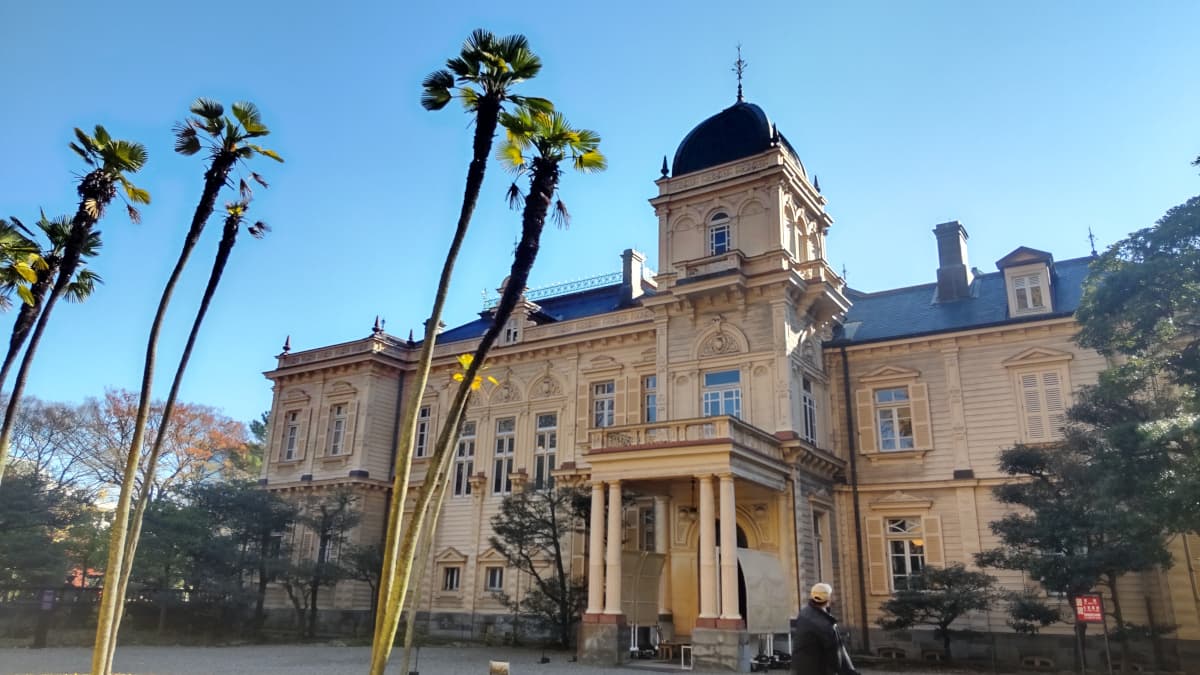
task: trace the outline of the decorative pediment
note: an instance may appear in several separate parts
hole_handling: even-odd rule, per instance
[[[437,555],[435,559],[437,563],[464,563],[468,560],[467,556],[452,547],[448,547]]]
[[[286,404],[294,404],[299,403],[306,404],[312,399],[305,389],[294,388],[285,391],[280,400]]]
[[[478,556],[478,563],[487,563],[492,562],[501,563],[507,565],[507,561],[506,558],[493,548],[489,548]]]
[[[1073,359],[1073,354],[1045,347],[1035,347],[1027,349],[1002,362],[1003,366],[1009,368],[1050,363],[1059,363]]]
[[[593,374],[608,371],[615,371],[619,370],[623,367],[621,362],[617,361],[614,357],[606,355],[599,355],[591,359],[585,364],[581,370],[587,374]]]
[[[724,321],[719,315],[714,321],[716,325],[700,338],[697,342],[696,357],[701,358],[749,352],[749,343],[742,331],[735,326]]]
[[[491,396],[491,403],[494,405],[518,402],[522,400],[522,395],[519,387],[510,380],[507,380],[497,386]]]
[[[885,365],[874,370],[864,375],[860,376],[859,380],[864,383],[871,383],[895,380],[914,380],[920,377],[920,371],[900,366],[889,365]]]
[[[900,511],[915,512],[929,510],[933,504],[932,499],[914,496],[901,491],[897,491],[869,503],[870,508],[875,511]]]
[[[554,376],[546,375],[536,381],[530,389],[530,399],[555,397],[563,395],[563,390],[561,385]]]
[[[646,362],[652,362],[656,361],[656,356],[657,352],[655,348],[650,348],[642,351],[639,358],[639,362],[645,363]]]
[[[1050,264],[1054,261],[1051,254],[1047,252],[1023,246],[1016,249],[996,262],[997,268],[1001,270],[1010,267],[1038,263]]]
[[[333,383],[329,391],[329,395],[353,395],[358,393],[357,388],[347,381],[343,380],[340,380]]]

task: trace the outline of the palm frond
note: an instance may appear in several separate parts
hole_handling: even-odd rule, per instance
[[[575,156],[574,161],[574,165],[575,169],[581,172],[588,173],[602,171],[607,168],[607,162],[605,156],[597,150],[591,150]]]
[[[458,95],[465,110],[469,111],[473,111],[477,109],[480,97],[480,93],[474,89],[469,87],[463,87],[458,89]]]
[[[235,102],[232,106],[233,113],[249,136],[259,136],[269,134],[269,129],[261,122],[261,114],[259,110],[253,103],[244,101],[240,102]]]
[[[490,52],[496,48],[497,40],[495,34],[483,28],[478,28],[472,31],[472,32],[464,43],[461,51],[465,54],[471,54],[483,52]]]
[[[242,200],[249,200],[252,196],[252,191],[250,186],[244,178],[239,179],[239,194]]]
[[[139,211],[134,207],[130,204],[126,205],[128,216],[133,224],[141,224],[141,216]]]
[[[16,293],[25,304],[31,307],[35,306],[36,302],[31,290],[27,285],[19,284],[15,286]],[[11,302],[6,295],[0,295],[0,309],[6,311],[11,308]]]
[[[506,169],[516,172],[518,172],[525,167],[527,163],[521,148],[517,143],[512,140],[510,134],[510,138],[500,145],[496,152],[496,157]]]
[[[177,123],[173,129],[175,133],[175,139],[174,150],[178,153],[189,156],[198,152],[201,148],[201,144],[198,136],[196,127],[191,123]]]
[[[73,142],[69,143],[69,147],[81,157],[88,165],[93,166],[95,165],[94,161],[87,151],[86,151],[80,146]]]
[[[283,163],[284,159],[274,151],[254,144],[247,144],[253,151],[270,158],[278,162]]]
[[[113,140],[105,128],[101,125],[97,124],[94,129],[94,134],[93,138],[97,147],[102,148],[111,144]]]
[[[195,100],[190,107],[191,112],[208,120],[220,120],[224,113],[224,108],[220,103],[211,99],[200,97]]]
[[[120,180],[124,188],[129,199],[134,202],[144,204],[151,204],[151,197],[148,191],[137,187],[122,176]]]
[[[84,200],[81,206],[86,213],[93,219],[98,219],[100,216],[100,205],[94,198],[89,198]]]
[[[565,229],[569,227],[571,216],[565,204],[561,199],[557,199],[552,212],[552,219],[560,229]]]
[[[271,229],[264,221],[256,221],[255,223],[247,228],[247,232],[253,237],[257,239],[262,239]]]
[[[103,283],[102,277],[92,270],[84,268],[79,270],[76,275],[74,280],[67,286],[65,293],[65,299],[69,302],[81,302],[87,299],[94,292],[96,285]]]
[[[454,76],[446,70],[439,70],[427,75],[422,83],[421,106],[427,110],[433,111],[442,109],[451,99],[450,91],[454,84]]]
[[[116,140],[106,145],[105,151],[105,164],[116,170],[135,172],[141,169],[147,161],[147,153],[145,147],[138,143],[122,140]]]
[[[455,57],[447,60],[446,67],[450,73],[459,80],[464,81],[472,81],[479,78],[479,61],[473,54],[471,58]]]
[[[554,111],[554,103],[548,99],[538,97],[510,96],[509,100],[513,102],[517,107],[525,108],[531,111],[535,112],[548,114]]]
[[[511,209],[516,210],[520,208],[525,196],[520,189],[516,181],[514,181],[506,191],[506,201]]]
[[[264,188],[269,188],[269,185],[261,175],[255,172],[250,172],[251,178],[260,185]]]

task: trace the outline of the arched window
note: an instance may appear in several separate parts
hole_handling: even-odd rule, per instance
[[[708,240],[709,255],[717,255],[726,253],[732,248],[730,218],[725,212],[718,212],[709,217]]]

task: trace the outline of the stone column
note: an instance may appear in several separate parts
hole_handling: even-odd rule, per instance
[[[724,622],[740,622],[741,618],[738,604],[736,514],[734,482],[732,474],[720,474],[720,535],[721,611],[720,618],[725,627],[735,627]]]
[[[654,496],[654,502],[655,510],[654,514],[655,522],[655,548],[656,552],[664,555],[664,562],[659,581],[658,616],[671,615],[670,556],[668,548],[669,536],[668,532],[669,514],[669,502],[667,496]]]
[[[699,478],[700,486],[699,529],[700,593],[700,612],[697,627],[713,627],[718,616],[715,553],[715,520],[712,475],[704,475]]]
[[[588,568],[589,577],[588,582],[587,614],[599,614],[603,612],[604,566],[604,560],[602,551],[604,540],[604,484],[598,481],[592,483],[589,541]]]
[[[605,604],[604,613],[610,615],[622,615],[621,600],[621,582],[622,516],[621,489],[620,481],[609,482],[608,506],[607,549],[605,564]]]

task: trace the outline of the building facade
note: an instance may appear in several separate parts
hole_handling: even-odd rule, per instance
[[[530,586],[488,544],[489,522],[506,495],[555,483],[581,486],[591,496],[591,521],[568,545],[572,573],[586,580],[588,594],[578,642],[584,659],[620,663],[637,642],[689,643],[695,661],[744,671],[769,636],[783,635],[811,583],[833,583],[837,607],[856,644],[882,655],[924,658],[936,650],[928,634],[887,634],[874,627],[880,603],[924,565],[973,564],[974,553],[997,544],[987,525],[1003,513],[991,490],[1003,481],[996,462],[999,451],[1018,442],[1052,442],[1059,434],[1074,389],[1094,381],[1106,362],[1071,342],[1087,259],[1056,261],[1048,253],[1020,246],[984,274],[967,262],[966,230],[955,221],[934,228],[940,263],[929,284],[876,293],[852,291],[826,261],[825,237],[833,223],[822,195],[795,152],[759,107],[741,100],[698,125],[681,143],[651,202],[659,224],[656,273],[634,249],[622,253],[622,274],[527,293],[487,363],[499,385],[473,394],[455,449],[449,489],[421,586],[408,599],[430,633],[477,638],[511,629],[498,591],[519,598]],[[356,492],[364,518],[350,540],[363,546],[381,540],[390,489],[400,405],[410,396],[422,396],[411,485],[425,481],[429,455],[453,394],[457,355],[471,352],[492,319],[487,308],[476,321],[440,333],[429,383],[421,393],[406,385],[420,346],[376,330],[363,340],[282,354],[267,376],[274,384],[269,453],[260,483],[299,496],[346,488]],[[1133,622],[1178,625],[1175,639],[1139,656],[1147,666],[1200,642],[1199,541],[1180,537],[1171,571],[1127,580]],[[965,621],[992,638],[963,646],[1011,662],[1047,660],[1069,668],[1072,645],[1067,628],[1050,628],[1041,639],[1016,639],[997,611]],[[366,584],[339,583],[330,608],[346,613],[371,607]],[[1017,590],[1033,582],[1001,571],[1003,585]]]

